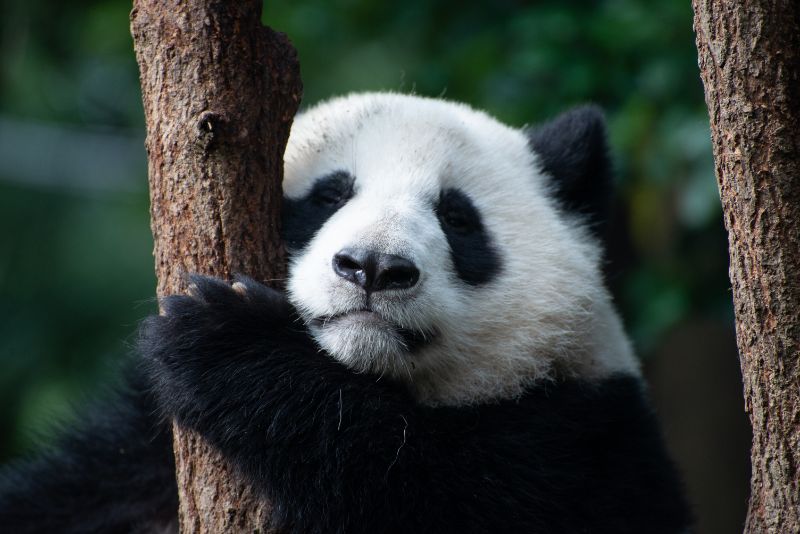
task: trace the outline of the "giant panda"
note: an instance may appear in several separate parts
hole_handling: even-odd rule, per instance
[[[143,322],[138,347],[140,355],[116,401],[91,412],[49,452],[6,470],[0,492],[0,527],[9,532],[148,532],[174,529],[177,508],[169,420],[198,431],[223,454],[260,495],[272,502],[271,524],[282,532],[325,533],[427,532],[436,533],[685,533],[691,522],[678,475],[665,450],[636,359],[604,283],[602,239],[611,173],[602,114],[594,107],[580,107],[536,128],[515,129],[463,104],[402,94],[353,94],[319,104],[296,118],[285,155],[283,235],[291,256],[285,291],[277,291],[241,276],[233,283],[194,276],[189,295],[165,298],[161,314]]]

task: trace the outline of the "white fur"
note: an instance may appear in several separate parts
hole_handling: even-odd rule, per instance
[[[284,191],[292,199],[305,195],[317,178],[342,169],[356,177],[354,197],[325,224],[306,249],[292,257],[288,287],[291,300],[306,320],[363,309],[364,293],[356,286],[336,276],[331,267],[332,256],[344,247],[363,247],[412,259],[422,272],[418,284],[410,290],[374,292],[371,302],[376,314],[352,314],[311,330],[320,345],[335,358],[354,369],[384,373],[406,381],[420,400],[428,404],[463,404],[519,395],[528,384],[560,374],[597,379],[616,372],[639,374],[638,366],[601,276],[599,266],[600,252],[579,225],[562,215],[547,191],[548,177],[541,173],[522,133],[462,104],[407,95],[381,93],[352,95],[323,103],[300,115],[293,126],[286,153]],[[479,211],[501,258],[502,270],[490,283],[477,286],[465,285],[454,272],[447,241],[433,210],[441,189],[455,186],[468,195]],[[396,325],[437,334],[430,344],[411,354],[405,352]]]

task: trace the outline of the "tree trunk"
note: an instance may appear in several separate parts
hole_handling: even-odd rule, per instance
[[[710,117],[717,176],[729,240],[730,270],[746,408],[753,428],[751,495],[746,527],[748,533],[777,533],[800,532],[800,3],[794,0],[693,0],[695,29],[701,71]]]
[[[186,291],[186,273],[197,272],[226,278],[239,271],[262,281],[281,280],[284,275],[284,255],[279,236],[282,160],[291,122],[299,104],[301,89],[296,53],[286,37],[260,25],[262,0],[195,0],[188,2],[160,0],[134,0],[131,25],[142,90],[146,122],[152,228],[159,296]],[[174,443],[180,500],[179,515],[181,532],[259,532],[269,512],[267,503],[259,502],[245,485],[231,478],[228,464],[195,433],[174,426]]]

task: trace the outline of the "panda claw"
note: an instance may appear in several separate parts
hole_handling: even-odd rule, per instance
[[[231,286],[235,293],[244,298],[248,297],[248,290],[247,286],[243,283],[239,281],[235,281]]]
[[[200,289],[196,283],[193,282],[188,285],[187,290],[187,294],[195,299],[202,300],[202,295]]]
[[[243,301],[247,304],[255,306],[265,306],[285,313],[288,306],[285,293],[258,282],[244,275],[235,274],[231,283],[217,278],[197,275],[191,275],[190,296],[199,302],[209,305],[235,305]]]
[[[280,296],[281,293],[244,275],[234,275],[233,289],[242,296],[246,295],[252,298],[269,299],[274,296]]]

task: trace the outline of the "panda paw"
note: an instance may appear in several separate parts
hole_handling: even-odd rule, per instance
[[[199,417],[226,409],[224,405],[236,397],[231,392],[256,389],[269,377],[270,357],[288,347],[307,346],[310,342],[284,294],[244,277],[238,277],[232,285],[219,279],[194,275],[187,295],[170,296],[162,300],[162,314],[148,318],[142,323],[138,344],[143,363],[165,415],[176,417],[190,426],[196,426]]]
[[[193,274],[189,277],[188,296],[173,295],[163,299],[162,304],[165,316],[176,315],[180,313],[185,300],[190,299],[196,303],[206,307],[208,312],[227,314],[233,312],[257,315],[263,319],[288,319],[292,313],[292,309],[284,293],[259,283],[248,277],[236,275],[232,284],[217,278]]]

